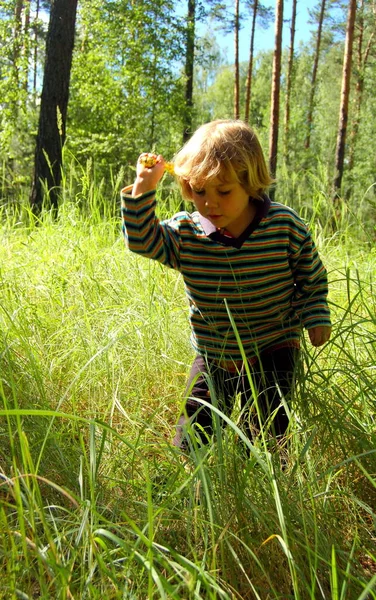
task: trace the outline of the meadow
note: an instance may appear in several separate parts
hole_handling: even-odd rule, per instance
[[[46,211],[38,219],[23,209],[2,208],[0,236],[0,598],[169,600],[296,599],[364,600],[376,597],[376,423],[375,419],[376,357],[376,255],[372,228],[365,233],[354,216],[346,214],[335,231],[320,212],[325,201],[318,191],[308,217],[329,274],[333,337],[323,348],[314,349],[304,337],[296,394],[292,403],[288,450],[271,453],[264,434],[251,446],[238,428],[236,412],[224,430],[219,424],[225,417],[216,411],[216,436],[211,446],[195,447],[186,459],[170,444],[174,425],[182,406],[185,381],[192,360],[183,283],[178,274],[126,251],[121,235],[118,208],[119,179],[115,181],[113,195],[105,195],[99,186],[90,185],[82,172],[80,191],[66,180],[58,219]],[[167,198],[160,210],[171,211],[172,199]],[[249,456],[241,450],[248,443]]]

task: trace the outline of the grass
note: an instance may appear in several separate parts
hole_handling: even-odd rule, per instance
[[[171,445],[172,431],[182,405],[182,394],[192,358],[182,280],[177,274],[125,251],[111,205],[102,202],[85,169],[78,204],[68,200],[78,197],[71,182],[65,182],[65,200],[57,222],[44,215],[39,225],[4,215],[1,230],[0,259],[0,598],[181,599],[376,599],[375,513],[376,487],[375,366],[376,362],[375,293],[376,253],[344,228],[335,237],[318,228],[315,234],[330,275],[334,330],[332,340],[324,348],[314,349],[304,342],[304,359],[292,412],[288,466],[282,470],[279,453],[271,454],[261,439],[246,458],[239,448],[236,418],[228,422],[227,429],[217,428],[215,443],[205,448],[195,447],[185,461]],[[90,216],[83,216],[85,193]],[[227,419],[217,411],[219,421]]]

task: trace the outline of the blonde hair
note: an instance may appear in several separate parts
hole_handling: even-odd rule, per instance
[[[248,124],[239,120],[217,120],[205,124],[198,128],[193,135],[175,157],[174,162],[175,174],[185,197],[191,198],[191,187],[203,187],[208,180],[218,177],[222,181],[237,181],[250,196],[261,199],[264,192],[273,182],[268,169],[260,143],[255,133]]]

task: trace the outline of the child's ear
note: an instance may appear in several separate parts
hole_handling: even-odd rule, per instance
[[[187,180],[183,180],[182,183],[182,193],[184,197],[188,200],[192,200],[192,189],[188,181]]]

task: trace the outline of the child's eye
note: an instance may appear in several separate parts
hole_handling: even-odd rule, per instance
[[[230,191],[232,190],[227,190],[225,191],[221,190],[217,192],[220,194],[218,195],[224,196],[230,194]]]
[[[205,191],[206,190],[201,189],[203,190],[198,190],[192,189],[192,192],[197,195],[204,195]]]

